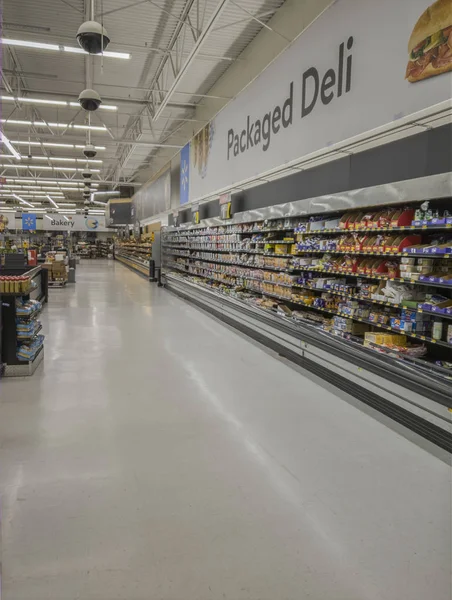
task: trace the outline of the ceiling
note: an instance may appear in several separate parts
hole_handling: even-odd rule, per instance
[[[90,167],[97,190],[113,190],[119,186],[136,185],[153,160],[153,154],[163,147],[181,147],[181,137],[174,138],[184,125],[193,122],[193,132],[202,127],[204,122],[194,120],[195,109],[206,100],[213,101],[208,92],[240,54],[283,4],[285,0],[93,0],[93,6],[86,0],[4,0],[3,37],[2,125],[4,133],[21,156],[20,160],[12,156],[6,145],[2,144],[1,175],[7,179],[0,192],[0,202],[19,203],[19,199],[6,196],[11,191],[37,206],[52,206],[45,195],[53,188],[59,202],[74,203],[80,208],[83,202],[81,170],[87,168],[82,149],[90,134],[92,143],[100,148]],[[81,24],[93,16],[104,25],[111,41],[106,51],[130,54],[129,59],[73,53],[79,48],[75,34]],[[89,115],[76,104],[79,93],[86,88],[94,88],[102,98],[102,108]],[[54,45],[56,49],[30,48],[12,44],[14,40]],[[75,102],[75,106],[45,104],[52,101]],[[224,104],[225,97],[216,99]]]

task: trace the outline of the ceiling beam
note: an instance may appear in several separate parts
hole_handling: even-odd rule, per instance
[[[180,82],[199,52],[202,46],[205,42],[222,13],[229,0],[220,0],[212,14],[206,26],[200,34],[197,40],[189,54],[187,59],[182,66],[179,71],[168,91],[160,101],[159,105],[154,115],[153,120],[155,121],[161,116],[163,111],[169,102]],[[158,77],[152,81],[156,82]]]

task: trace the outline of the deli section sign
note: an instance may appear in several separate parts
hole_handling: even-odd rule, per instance
[[[334,3],[281,55],[256,79],[218,114],[190,143],[189,197],[191,202],[210,195],[359,135],[365,134],[377,128],[396,126],[400,119],[422,111],[433,112],[435,106],[450,103],[452,84],[452,0],[439,0],[433,4],[427,0],[341,0]]]

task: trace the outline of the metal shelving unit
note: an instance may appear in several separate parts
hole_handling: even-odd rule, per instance
[[[32,360],[22,360],[17,357],[18,346],[23,343],[29,342],[39,336],[43,326],[37,320],[40,311],[35,311],[28,315],[22,315],[17,312],[16,301],[18,297],[29,299],[33,289],[31,289],[25,293],[20,293],[2,294],[1,298],[2,306],[2,338],[1,351],[2,361],[4,365],[4,376],[18,377],[32,375],[43,359],[44,355],[44,348],[42,344],[38,349]],[[39,275],[41,276],[41,301],[47,302],[47,287],[48,283],[46,270],[40,266],[29,270],[23,271],[20,273],[7,273],[10,275],[23,275],[28,276],[30,280]],[[24,321],[28,323],[35,323],[35,327],[31,335],[21,336],[17,329],[17,321]],[[1,271],[2,275],[6,272]]]
[[[396,249],[383,246],[364,250],[357,245],[347,249],[295,248],[297,241],[306,246],[303,241],[313,236],[326,236],[338,240],[338,236],[377,234],[388,237],[392,233],[402,238],[417,232],[422,237],[410,238],[426,242],[436,235],[452,233],[452,223],[422,223],[410,225],[375,227],[334,228],[309,230],[310,223],[304,218],[278,216],[265,222],[265,226],[261,228],[255,223],[222,223],[217,225],[167,228],[163,240],[164,270],[200,278],[232,289],[242,287],[250,292],[283,302],[294,311],[299,305],[304,311],[342,317],[368,325],[371,330],[384,330],[406,336],[410,339],[422,342],[436,357],[452,362],[452,344],[443,339],[392,326],[383,320],[377,321],[322,305],[321,296],[327,294],[341,298],[341,304],[353,300],[374,313],[382,306],[394,318],[400,317],[403,309],[431,316],[443,323],[443,336],[448,330],[444,324],[452,319],[452,315],[422,309],[412,304],[386,302],[380,299],[352,292],[307,284],[309,279],[333,277],[346,281],[351,289],[364,290],[363,282],[391,282],[405,284],[427,292],[434,288],[452,299],[452,277],[434,280],[420,280],[419,276],[402,276],[406,272],[380,273],[360,269],[360,262],[369,259],[386,259],[397,262],[407,258],[430,258],[436,266],[452,258],[452,251],[439,253],[437,249],[430,253],[409,250],[409,243]],[[311,303],[297,300],[297,290],[310,290],[317,299]],[[341,256],[355,258],[358,264],[352,269],[330,267],[346,263]],[[319,257],[321,265],[304,265],[300,259],[308,256]],[[326,217],[338,221],[342,215],[335,213]],[[275,277],[264,277],[266,271],[275,273]],[[452,235],[446,237],[452,247]],[[267,245],[268,251],[263,250],[262,245]],[[277,245],[280,252],[273,252]]]

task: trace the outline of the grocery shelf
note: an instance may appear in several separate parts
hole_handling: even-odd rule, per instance
[[[379,328],[385,329],[409,337],[418,339],[431,344],[435,344],[452,350],[452,344],[421,335],[403,331],[403,330],[342,312],[333,309],[329,309],[302,302],[290,295],[286,296],[277,294],[251,286],[246,286],[246,289],[262,295],[284,301],[290,304],[347,318],[357,322],[361,322]],[[327,289],[313,288],[306,286],[294,285],[268,280],[263,280],[246,276],[241,276],[214,271],[206,269],[201,269],[210,274],[217,274],[226,275],[232,279],[246,279],[260,281],[266,284],[276,285],[280,287],[293,288],[301,288],[309,290],[329,293],[340,296],[355,299],[360,301],[373,303],[393,308],[406,308],[414,310],[401,304],[396,305],[389,303],[363,298],[353,295],[349,295],[345,293]],[[233,284],[222,278],[216,277],[210,277],[226,285],[232,286],[241,285],[238,283]],[[194,276],[204,276],[199,273],[183,269],[179,269],[181,272],[188,273]],[[440,319],[443,315],[435,312],[430,313]],[[420,313],[429,311],[418,310]]]
[[[36,337],[42,329],[42,324],[39,324],[39,326],[35,328],[34,332],[30,335],[23,336],[19,335],[18,331],[17,337],[17,341],[22,341],[20,342],[29,341]]]
[[[180,237],[186,237],[193,238],[209,236],[210,237],[220,237],[226,235],[245,235],[252,234],[271,233],[287,231],[291,231],[298,235],[313,235],[365,233],[382,233],[415,232],[442,231],[448,232],[452,230],[452,224],[438,225],[404,226],[369,228],[347,229],[342,228],[311,230],[300,230],[295,227],[287,227],[263,229],[245,230],[239,230],[216,233],[211,232],[203,233],[191,233],[189,229],[182,229],[180,232]],[[235,227],[233,225],[228,227]]]
[[[237,223],[223,223],[212,219],[219,225],[168,228],[163,237],[163,269],[181,273],[186,277],[209,281],[212,286],[223,286],[230,294],[242,289],[261,298],[271,298],[295,310],[297,306],[313,314],[345,318],[350,321],[331,320],[330,326],[336,336],[344,326],[350,332],[360,332],[361,343],[372,338],[368,334],[382,329],[406,338],[387,338],[387,343],[397,343],[407,338],[421,342],[427,350],[428,360],[434,359],[446,366],[451,363],[451,330],[447,323],[452,317],[436,310],[424,311],[419,305],[427,302],[434,290],[439,301],[452,299],[452,251],[452,223],[441,222],[384,225],[381,221],[390,214],[403,223],[413,218],[417,209],[397,206],[370,210],[366,213],[354,211],[309,217],[270,217],[264,228],[255,227],[245,216]],[[311,287],[308,281],[326,277],[333,287]],[[304,302],[301,295],[297,299],[297,289],[309,290],[314,298]],[[321,229],[322,220],[345,225]],[[281,281],[275,281],[266,272],[280,273]],[[390,302],[389,297],[397,290],[399,302]],[[447,205],[443,205],[431,213],[436,217]],[[371,217],[379,226],[364,226]],[[334,279],[344,281],[344,287],[334,286]],[[274,248],[282,250],[284,254],[273,252]],[[326,237],[322,240],[314,239],[317,235]],[[320,294],[330,295],[320,300]],[[402,324],[404,317],[410,320]]]
[[[149,262],[139,259],[136,257],[122,253],[115,253],[115,259],[136,271],[142,275],[149,277]]]

